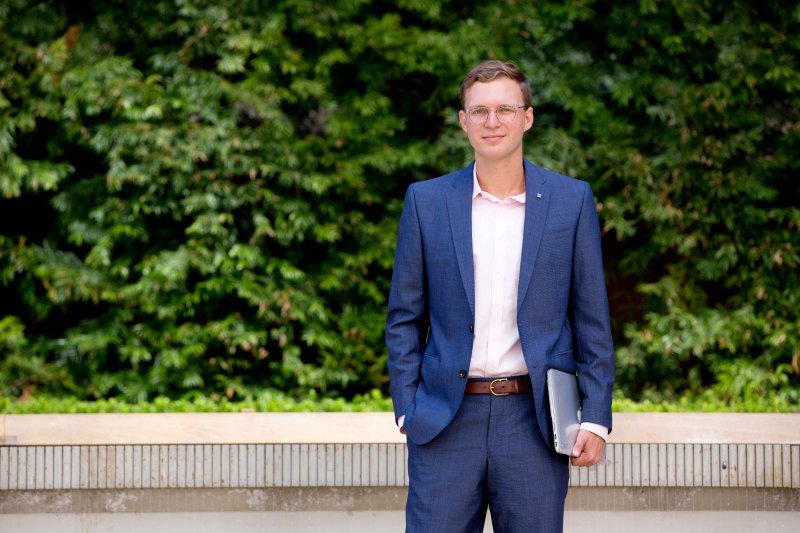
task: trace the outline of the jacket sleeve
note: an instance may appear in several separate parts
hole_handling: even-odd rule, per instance
[[[596,207],[590,186],[585,184],[581,212],[578,222],[573,259],[572,284],[572,322],[575,345],[574,355],[578,372],[578,382],[582,397],[582,421],[599,424],[611,430],[612,426],[611,406],[614,377],[614,349],[611,335],[607,296],[604,277],[600,241],[600,231]]]
[[[405,414],[414,399],[419,382],[421,360],[429,330],[428,300],[423,243],[415,198],[414,184],[407,189],[403,211],[399,224],[394,267],[388,304],[385,333],[392,400],[396,419]]]

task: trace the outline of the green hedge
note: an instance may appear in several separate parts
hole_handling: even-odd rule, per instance
[[[590,181],[598,202],[617,350],[618,390],[635,403],[796,410],[800,404],[800,102],[800,9],[778,1],[544,1],[284,0],[0,1],[0,368],[0,395],[25,400],[43,395],[91,400],[118,398],[131,405],[195,393],[242,402],[272,388],[300,398],[349,398],[389,389],[382,333],[398,214],[407,184],[452,170],[468,162],[471,152],[456,122],[458,83],[468,67],[489,56],[516,60],[531,76],[537,120],[526,142],[526,157],[543,166]]]
[[[357,395],[347,402],[343,399],[319,398],[312,394],[303,399],[293,398],[279,391],[267,390],[254,397],[241,400],[231,401],[226,398],[212,398],[199,395],[190,395],[181,399],[171,399],[167,397],[157,397],[150,401],[131,402],[115,397],[93,401],[87,401],[73,398],[38,396],[26,401],[17,401],[6,398],[0,398],[0,414],[83,413],[152,413],[175,412],[346,412],[391,411],[391,398],[382,396],[378,390],[366,395]]]
[[[318,398],[314,394],[302,399],[291,397],[279,391],[266,390],[254,397],[231,401],[226,398],[212,398],[193,394],[181,399],[172,399],[161,396],[152,400],[133,403],[116,397],[94,401],[87,401],[73,398],[39,396],[23,401],[0,397],[0,414],[102,413],[152,413],[177,412],[392,412],[391,399],[375,390],[366,395],[357,395],[349,401],[339,398]],[[794,412],[796,408],[774,400],[770,403],[763,400],[749,403],[741,401],[729,403],[710,395],[692,399],[685,396],[673,403],[646,401],[634,401],[617,395],[613,403],[613,412]]]

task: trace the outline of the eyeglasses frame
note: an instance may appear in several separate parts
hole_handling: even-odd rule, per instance
[[[489,119],[491,113],[494,113],[499,123],[504,124],[511,124],[516,118],[516,112],[521,109],[526,109],[532,106],[523,104],[521,105],[503,104],[493,108],[482,106],[474,106],[463,110],[471,123],[477,126],[485,124]],[[513,118],[507,122],[503,122],[497,114],[497,110],[502,107],[507,107],[514,108],[515,114]],[[475,122],[469,112],[478,108],[482,108],[487,110],[487,114],[486,119],[478,123]]]

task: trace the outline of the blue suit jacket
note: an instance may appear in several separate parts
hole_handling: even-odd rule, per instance
[[[400,222],[386,327],[386,338],[392,398],[396,417],[406,415],[404,425],[409,439],[420,446],[430,441],[453,419],[464,394],[472,351],[474,315],[474,281],[471,222],[474,163],[460,171],[409,186]],[[546,370],[552,368],[577,373],[582,399],[582,421],[601,424],[611,429],[611,393],[614,377],[614,361],[600,245],[600,233],[595,204],[589,184],[542,169],[524,160],[526,195],[524,230],[518,293],[518,327],[522,349],[531,379],[538,422],[545,440],[553,447],[546,387]]]

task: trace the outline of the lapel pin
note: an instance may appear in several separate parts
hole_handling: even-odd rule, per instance
[[[540,199],[542,198],[542,194],[540,193],[536,193],[536,198]]]

